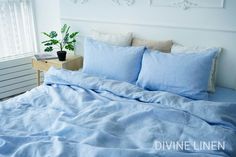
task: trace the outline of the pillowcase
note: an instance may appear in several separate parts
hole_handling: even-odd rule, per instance
[[[161,41],[146,40],[137,38],[133,38],[132,42],[132,46],[145,46],[149,49],[156,50],[163,52],[171,52],[171,48],[173,44],[173,42],[171,40]]]
[[[110,45],[107,44],[102,42],[96,41],[92,39],[87,38],[86,40],[85,38],[84,49],[84,59],[83,72],[94,75],[111,79],[128,82],[131,83],[135,83],[137,79],[141,66],[142,58],[144,51],[145,47],[122,47]]]
[[[170,92],[193,99],[207,99],[208,97],[207,89],[208,85],[208,80],[210,76],[211,66],[214,58],[216,54],[217,49],[213,50],[210,50],[204,53],[183,53],[171,54],[156,52],[151,52],[150,50],[146,50],[143,57],[141,70],[138,78],[137,85],[149,90],[158,90]]]
[[[91,33],[91,37],[92,39],[107,43],[108,44],[110,44],[118,46],[129,46],[131,45],[132,37],[132,33],[128,33],[124,34],[120,33],[118,34],[114,34],[110,33],[102,32],[96,30],[92,30]]]
[[[197,46],[193,47],[187,47],[177,44],[175,44],[172,46],[171,53],[200,53],[205,52],[212,49],[218,49],[217,54],[213,61],[212,66],[211,73],[208,83],[208,92],[213,92],[211,93],[215,92],[215,88],[216,82],[217,72],[218,66],[217,66],[219,61],[219,57],[222,50],[221,48],[211,47],[201,47]]]

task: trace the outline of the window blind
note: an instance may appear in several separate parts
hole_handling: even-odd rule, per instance
[[[31,0],[0,0],[0,59],[8,57],[16,56],[26,54],[34,53],[37,49],[36,44],[34,21],[33,15],[32,4]]]

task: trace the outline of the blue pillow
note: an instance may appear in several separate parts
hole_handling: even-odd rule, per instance
[[[94,75],[111,79],[128,82],[130,83],[134,83],[137,81],[138,75],[140,71],[143,53],[144,53],[144,47],[124,47],[114,46],[88,38],[86,40],[85,38],[84,49],[84,59],[83,72]]]
[[[208,95],[207,91],[208,87],[208,81],[210,76],[211,68],[213,60],[217,53],[217,49],[212,49],[204,53],[186,53],[170,54],[158,52],[159,51],[151,52],[150,50],[146,50],[143,57],[141,70],[138,78],[137,85],[149,90],[158,90],[170,92],[193,99],[208,99]]]

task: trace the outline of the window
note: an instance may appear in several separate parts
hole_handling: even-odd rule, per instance
[[[4,58],[9,57],[27,54],[33,54],[36,50],[35,30],[34,27],[33,14],[31,0],[0,0],[0,59]]]

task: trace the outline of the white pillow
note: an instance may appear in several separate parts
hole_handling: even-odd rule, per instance
[[[199,53],[204,52],[209,49],[215,48],[217,47],[204,47],[196,46],[188,47],[178,44],[175,43],[172,47],[171,52],[172,53]],[[218,54],[214,60],[213,60],[211,72],[210,77],[208,83],[208,92],[215,92],[215,88],[217,73],[218,70],[217,67],[219,61],[219,57],[222,50],[221,48],[217,48],[220,50],[218,50]]]
[[[131,46],[132,38],[132,33],[125,33],[127,34],[121,33],[108,33],[95,30],[92,30],[91,33],[90,37],[95,40],[100,41],[105,43],[114,45],[119,46]]]

